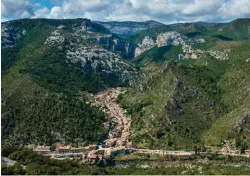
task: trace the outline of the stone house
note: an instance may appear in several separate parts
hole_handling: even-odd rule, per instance
[[[33,148],[33,152],[34,151],[40,154],[48,154],[51,150],[50,151],[50,146],[35,146],[37,147]]]

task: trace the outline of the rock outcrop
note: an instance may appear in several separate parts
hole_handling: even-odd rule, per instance
[[[179,60],[184,59],[197,59],[201,58],[206,54],[220,60],[227,60],[228,58],[228,53],[231,51],[227,49],[222,51],[207,50],[209,51],[198,49],[196,49],[192,46],[195,44],[201,44],[205,42],[205,40],[201,38],[199,39],[195,39],[189,38],[175,31],[170,31],[168,32],[160,33],[157,37],[155,41],[151,38],[147,36],[144,38],[141,44],[138,44],[138,46],[135,51],[135,57],[136,57],[145,52],[149,50],[153,47],[155,46],[159,47],[168,46],[181,46],[182,48],[182,52],[184,53],[180,53],[175,57],[179,59]]]
[[[102,36],[92,37],[88,38],[88,40],[97,41],[103,48],[113,52],[117,52],[121,54],[124,58],[129,58],[129,59],[134,57],[135,56],[135,52],[137,45],[131,42],[128,42],[124,40],[115,38],[111,35],[104,35],[106,36]]]
[[[8,26],[9,23],[7,21],[6,23],[2,23],[1,26],[1,45],[2,49],[15,47],[16,45],[17,40],[21,37],[25,35],[26,35],[26,30]]]
[[[182,38],[184,38],[181,34],[174,31],[170,31],[172,32],[167,32],[159,34],[157,37],[157,38],[156,42],[158,47],[167,46],[167,45],[171,45],[176,46],[185,44],[184,43],[184,39]]]
[[[139,56],[140,54],[147,51],[153,47],[155,46],[155,44],[152,38],[151,38],[147,36],[143,39],[143,40],[141,44],[139,44],[137,48],[135,50],[135,57]]]

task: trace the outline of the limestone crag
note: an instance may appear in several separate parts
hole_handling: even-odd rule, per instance
[[[135,58],[144,52],[145,52],[149,50],[153,47],[155,46],[159,47],[168,46],[181,46],[183,54],[181,52],[178,56],[178,60],[185,59],[199,59],[203,57],[205,55],[209,55],[217,59],[222,60],[227,60],[228,58],[228,53],[231,51],[228,49],[221,51],[207,50],[209,51],[198,49],[196,49],[192,46],[195,44],[201,44],[205,42],[205,40],[201,38],[199,39],[193,39],[186,37],[186,36],[174,31],[170,31],[168,32],[162,33],[158,35],[155,42],[154,43],[153,39],[147,36],[144,38],[141,44],[138,44],[138,46],[135,51]]]
[[[23,29],[8,26],[8,22],[4,23],[2,23],[1,30],[1,45],[2,49],[15,47],[16,45],[17,40],[21,37],[25,35],[26,35],[26,30],[21,30]]]
[[[87,39],[89,40],[96,41],[104,48],[110,51],[119,53],[126,58],[133,58],[135,55],[135,50],[137,46],[137,45],[131,42],[128,42],[124,40],[115,38],[111,35],[106,35],[104,36],[91,37]]]
[[[187,37],[177,32],[173,31],[168,31],[170,32],[165,32],[158,35],[155,41],[151,38],[147,36],[144,38],[141,44],[138,44],[138,46],[135,51],[135,58],[144,52],[145,52],[149,50],[155,46],[160,47],[172,45],[170,46],[177,46],[181,45],[184,53],[186,54],[187,53],[186,57],[183,56],[183,58],[190,58],[197,59],[198,57],[197,53],[193,53],[194,50],[192,49],[191,45],[198,43],[203,43],[206,41],[203,39],[190,39]],[[200,51],[197,52],[200,53]]]
[[[171,45],[176,46],[185,44],[184,43],[184,36],[181,35],[181,34],[174,31],[172,31],[168,32],[162,33],[157,36],[156,42],[158,47],[167,46],[167,45]]]
[[[135,50],[135,57],[139,56],[140,54],[144,52],[149,50],[150,49],[155,46],[155,44],[152,38],[151,38],[147,36],[143,39],[143,40],[141,44],[139,44],[137,48]]]
[[[65,38],[63,37],[65,36],[60,35],[60,31],[59,30],[55,30],[55,31],[51,33],[51,34],[46,40],[44,44],[47,44],[52,46],[55,45],[59,45],[63,43]]]
[[[130,48],[126,43],[119,42],[119,40],[115,40],[109,33],[96,33],[89,23],[86,27],[86,22],[84,22],[80,25],[73,27],[73,31],[65,35],[64,27],[60,25],[56,30],[51,33],[49,37],[45,40],[44,44],[50,47],[55,47],[61,50],[64,48],[64,52],[66,57],[66,62],[70,64],[74,64],[81,69],[98,72],[101,76],[107,77],[112,75],[117,77],[122,83],[127,83],[131,85],[138,81],[140,79],[140,75],[138,71],[129,63],[124,61],[120,55],[116,52],[112,52],[112,50],[117,50],[117,46],[121,45],[120,49],[126,50],[123,52],[129,52]],[[137,74],[139,76],[133,76]]]

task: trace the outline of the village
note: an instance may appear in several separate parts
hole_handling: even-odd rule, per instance
[[[110,119],[108,120],[112,122],[112,124],[116,124],[113,129],[110,130],[108,138],[104,141],[107,148],[112,147],[123,147],[130,148],[132,147],[132,143],[128,141],[130,134],[129,130],[130,130],[131,121],[131,117],[126,115],[124,110],[116,102],[117,97],[122,91],[120,87],[119,87],[115,89],[109,89],[102,92],[98,93],[95,97],[93,105],[101,107],[101,108],[107,115]]]
[[[78,158],[84,161],[88,162],[92,162],[100,160],[110,159],[120,154],[140,153],[152,155],[166,155],[187,156],[197,154],[193,151],[172,151],[162,150],[140,149],[133,146],[131,141],[129,141],[131,120],[131,116],[126,115],[126,111],[120,107],[120,106],[116,101],[118,95],[126,91],[119,87],[105,90],[95,95],[89,93],[89,98],[91,102],[91,106],[95,106],[100,107],[107,116],[109,120],[103,125],[109,130],[108,137],[102,141],[102,143],[85,146],[81,146],[75,147],[68,145],[56,144],[56,148],[52,151],[50,146],[39,146],[33,147],[33,151],[46,156],[49,156],[54,159],[60,159],[58,160],[69,158],[69,159]],[[250,149],[246,149],[244,154],[240,154],[240,150],[234,149],[226,145],[218,151],[218,154],[224,155],[237,156],[250,157]],[[208,153],[206,152],[202,152],[203,154]]]
[[[50,146],[37,146],[32,150],[38,153],[46,156],[50,156],[51,158],[60,160],[68,158],[69,159],[77,158],[87,162],[96,161],[105,159],[109,159],[113,156],[118,154],[123,153],[125,154],[126,152],[125,148],[112,148],[114,147],[106,148],[101,148],[96,145],[95,144],[83,147],[73,147],[69,145],[63,145],[57,144],[56,146],[56,150],[52,151]]]

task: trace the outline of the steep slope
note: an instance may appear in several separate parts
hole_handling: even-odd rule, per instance
[[[123,86],[127,87],[134,86],[125,94],[119,96],[118,101],[132,118],[131,131],[131,139],[134,146],[159,149],[170,149],[218,146],[225,140],[235,140],[240,141],[241,145],[250,146],[249,130],[250,85],[249,74],[250,62],[249,23],[249,19],[241,19],[225,24],[190,23],[174,25],[162,25],[137,32],[134,36],[130,36],[128,40],[122,39],[101,25],[86,19],[64,20],[58,20],[36,19],[32,20],[25,19],[2,23],[2,138],[4,145],[23,145],[31,143],[51,145],[56,142],[80,144],[86,144],[99,141],[107,132],[103,124],[107,120],[104,114],[97,108],[90,106],[85,97],[86,91],[95,93],[110,87]],[[137,29],[135,23],[128,28]]]
[[[216,85],[219,80],[220,73],[215,72],[205,66],[198,65],[186,66],[183,64],[177,64],[172,62],[151,78],[149,84],[145,86],[143,90],[131,90],[120,98],[120,103],[128,112],[132,114],[132,135],[131,139],[134,144],[141,147],[154,148],[169,148],[173,149],[180,148],[192,148],[197,143],[202,144],[200,133],[209,128],[209,127],[219,114],[223,114],[225,107],[219,102],[220,90]]]
[[[141,79],[140,71],[136,69],[129,63],[123,60],[120,54],[107,49],[96,39],[103,37],[112,37],[109,31],[105,28],[86,19],[64,20],[55,20],[37,19],[31,20],[25,19],[3,23],[2,58],[2,135],[3,145],[23,145],[31,143],[49,144],[50,145],[56,142],[82,144],[96,142],[102,138],[107,132],[103,124],[106,120],[105,116],[99,109],[92,107],[88,104],[83,91],[96,92],[108,87],[127,86],[134,84],[137,80]]]
[[[162,33],[163,32],[170,31],[173,29],[167,25],[161,25],[159,26],[158,26],[148,29],[140,31],[138,31],[135,35],[128,38],[128,40],[130,40],[136,43],[141,43],[145,37],[149,36],[150,37],[154,40],[156,40],[158,34]]]
[[[133,74],[138,74],[138,71],[131,65],[122,59],[121,55],[109,51],[97,41],[92,39],[99,39],[103,37],[110,37],[109,31],[101,26],[93,23],[90,20],[78,19],[74,21],[66,20],[47,20],[36,20],[24,20],[9,22],[7,29],[12,29],[17,32],[6,33],[5,36],[19,35],[19,31],[26,31],[26,35],[20,38],[20,42],[15,43],[7,48],[3,49],[3,62],[3,68],[7,69],[10,65],[14,64],[17,59],[22,57],[26,62],[22,71],[28,73],[32,74],[32,76],[49,85],[65,86],[71,82],[71,85],[79,84],[77,86],[84,90],[95,91],[111,86],[115,86],[130,85],[135,82]],[[73,81],[72,76],[82,79],[81,84],[77,81]],[[4,39],[2,45],[7,46]],[[95,85],[93,89],[91,88],[91,84]],[[13,53],[13,50],[18,51]],[[31,52],[33,48],[35,51]],[[28,59],[23,57],[30,57]]]
[[[250,74],[250,64],[249,66],[250,51],[249,50],[250,46],[249,42],[241,42],[243,43],[235,42],[230,42],[229,46],[234,45],[230,57],[230,62],[228,67],[219,84],[219,86],[223,89],[222,100],[229,108],[230,112],[221,117],[213,123],[212,127],[203,135],[205,141],[207,145],[211,145],[215,146],[217,145],[221,145],[221,141],[229,139],[236,139],[241,140],[246,143],[250,144],[249,132],[250,126],[250,79],[248,75]]]
[[[237,19],[233,21],[228,23],[215,25],[211,30],[213,35],[219,34],[226,37],[230,38],[234,40],[249,40],[250,38],[250,19],[246,19],[248,18],[244,19]]]
[[[99,141],[107,132],[103,125],[106,120],[106,118],[102,111],[96,108],[91,107],[86,102],[84,95],[58,94],[50,91],[33,82],[29,76],[21,75],[15,75],[14,69],[7,78],[3,76],[2,107],[2,145],[6,145],[20,147],[29,144],[51,145],[57,142],[63,143],[82,144],[82,145]],[[12,81],[7,83],[5,79],[11,79]]]
[[[249,86],[250,80],[248,79],[249,71],[250,43],[239,41],[219,41],[210,49],[221,51],[230,49],[228,60],[222,60],[210,55],[205,55],[198,59],[184,59],[179,61],[167,63],[166,69],[162,64],[156,67],[152,73],[152,77],[146,86],[136,89],[132,89],[122,96],[120,96],[119,101],[123,107],[127,109],[128,113],[132,114],[132,132],[131,139],[134,145],[141,147],[154,148],[190,148],[204,145],[207,147],[216,146],[225,140],[234,140],[241,141],[246,147],[250,145],[248,134],[249,132],[249,99],[250,91]]]

